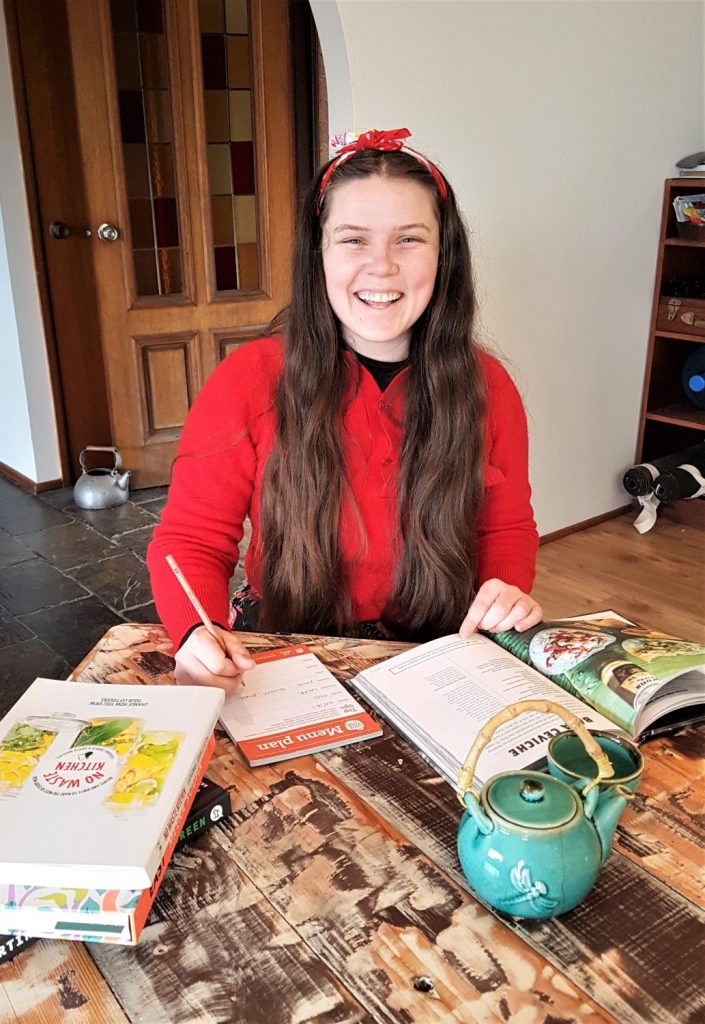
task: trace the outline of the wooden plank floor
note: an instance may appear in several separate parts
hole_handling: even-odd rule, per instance
[[[660,519],[650,532],[641,536],[633,527],[634,514],[630,513],[540,546],[534,595],[541,604],[546,619],[610,609],[643,625],[699,642],[705,642],[705,531]]]

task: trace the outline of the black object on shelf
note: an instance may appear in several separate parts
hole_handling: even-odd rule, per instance
[[[691,403],[698,408],[705,409],[705,345],[701,345],[692,352],[685,361],[682,372],[682,385],[686,396]]]
[[[672,297],[701,300],[705,299],[705,277],[694,276],[689,278],[683,277],[670,277],[664,280],[661,290],[662,295],[668,297]]]
[[[659,503],[667,504],[680,498],[695,498],[705,495],[705,440],[695,445],[675,453],[634,466],[623,475],[624,488],[637,499],[642,509],[633,525],[642,535],[656,524]]]
[[[686,449],[654,459],[649,462],[636,465],[625,472],[623,479],[623,485],[629,494],[635,497],[640,497],[651,493],[654,489],[656,479],[664,472],[675,469],[684,464],[702,464],[705,470],[705,440]]]

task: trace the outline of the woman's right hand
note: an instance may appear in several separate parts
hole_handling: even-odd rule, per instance
[[[204,626],[199,626],[189,636],[175,655],[175,680],[178,685],[198,685],[221,686],[228,694],[243,683],[243,673],[254,668],[256,663],[251,659],[246,648],[231,631],[215,627],[227,651],[227,655],[215,639]]]

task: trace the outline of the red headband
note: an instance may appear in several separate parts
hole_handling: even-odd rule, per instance
[[[320,214],[323,198],[335,170],[355,153],[370,149],[382,151],[398,151],[402,149],[425,167],[433,177],[443,201],[447,198],[448,190],[446,182],[438,168],[424,156],[405,145],[405,140],[412,135],[407,128],[383,131],[371,130],[364,133],[343,133],[335,135],[331,141],[331,147],[336,151],[337,155],[328,167],[321,180],[318,193],[317,210]]]

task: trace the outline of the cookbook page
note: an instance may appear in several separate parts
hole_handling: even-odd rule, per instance
[[[494,642],[535,668],[565,690],[574,694],[635,736],[662,712],[667,713],[676,706],[673,701],[663,702],[653,700],[670,680],[682,677],[683,705],[705,702],[705,646],[637,625],[610,610],[571,618],[544,622],[521,633],[512,630],[493,635]]]
[[[293,647],[251,654],[258,667],[245,673],[245,683],[226,699],[221,715],[221,723],[251,764],[262,763],[382,734],[382,730],[362,708],[359,703],[304,644]]]
[[[463,762],[473,740],[481,728],[495,713],[518,701],[530,699],[549,699],[570,710],[591,729],[614,730],[612,723],[479,634],[465,640],[456,634],[432,641],[368,669],[351,681],[377,707],[377,694],[384,700],[385,712],[418,723],[434,743],[444,747],[459,763]],[[482,782],[497,772],[524,768],[541,760],[545,755],[549,739],[566,727],[558,716],[531,712],[519,716],[497,730],[480,757],[476,774]]]

